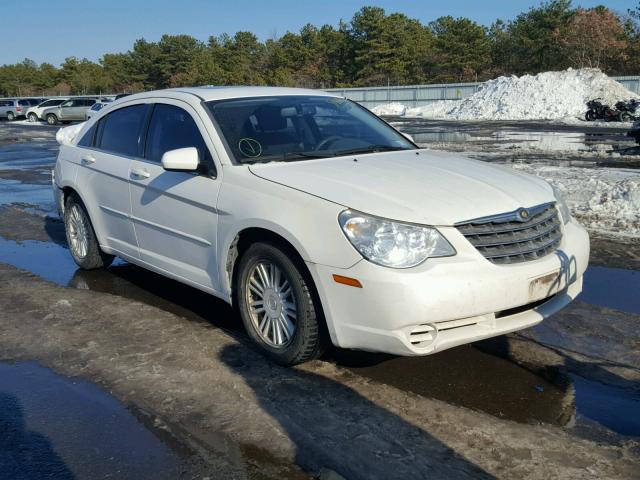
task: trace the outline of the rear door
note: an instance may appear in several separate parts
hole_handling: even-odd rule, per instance
[[[125,257],[139,258],[137,243],[131,219],[131,207],[129,187],[129,173],[132,161],[141,155],[141,138],[149,105],[143,103],[122,107],[105,116],[95,125],[93,141],[87,142],[91,147],[85,148],[80,159],[77,182],[82,189],[82,194],[99,237],[100,243],[120,252]],[[83,136],[78,146],[83,147],[85,140]]]
[[[60,120],[65,120],[73,118],[73,109],[77,107],[77,100],[73,99],[70,99],[61,104],[58,109],[58,116]]]
[[[215,169],[212,155],[213,149],[203,124],[196,111],[186,103],[168,99],[155,104],[151,115],[145,145],[145,159],[134,159],[131,164],[131,185],[132,217],[142,260],[156,268],[188,281],[219,292],[219,283],[216,254],[217,200],[221,180],[215,177]],[[198,172],[180,172],[164,170],[161,164],[162,155],[167,151],[185,147],[196,147],[199,153],[202,170]]]

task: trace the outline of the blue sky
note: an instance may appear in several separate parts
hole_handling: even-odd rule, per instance
[[[426,23],[442,15],[465,16],[489,26],[496,18],[509,19],[540,2],[525,0],[418,0],[408,1],[318,0],[235,0],[231,1],[199,0],[161,0],[151,1],[129,0],[33,0],[3,1],[0,23],[2,37],[0,52],[0,64],[19,62],[27,57],[39,62],[47,61],[57,65],[67,56],[86,57],[95,61],[105,53],[127,51],[137,37],[156,41],[164,33],[174,34],[185,33],[205,41],[211,34],[233,33],[239,30],[253,31],[262,40],[297,30],[306,23],[336,25],[340,19],[349,20],[355,11],[365,5],[373,5],[385,8],[388,12],[397,11]],[[622,13],[636,4],[635,0],[574,0],[574,4],[588,7],[603,4]]]

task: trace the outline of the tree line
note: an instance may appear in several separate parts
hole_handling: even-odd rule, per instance
[[[481,81],[501,75],[535,73],[569,68],[596,67],[611,75],[640,74],[640,5],[625,12],[615,12],[604,6],[586,9],[572,6],[571,0],[549,0],[508,21],[496,20],[489,28],[466,18],[440,17],[426,25],[401,13],[388,13],[378,7],[362,7],[348,22],[342,21],[337,25],[316,26],[308,24],[295,33],[289,32],[280,37],[261,41],[252,32],[242,31],[233,34],[211,35],[206,43],[188,35],[165,35],[156,43],[139,38],[127,53],[107,53],[97,62],[70,56],[58,67],[48,63],[37,64],[29,58],[20,63],[0,66],[0,95],[38,95],[95,94],[103,92],[131,92],[170,87],[198,85],[270,85],[318,88],[394,85]]]

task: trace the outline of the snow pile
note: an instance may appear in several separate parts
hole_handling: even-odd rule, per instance
[[[463,100],[457,101],[449,109],[446,101],[441,101],[422,107],[411,109],[405,114],[412,116],[457,120],[530,120],[539,119],[556,120],[568,117],[583,117],[586,110],[586,101],[600,97],[605,104],[614,105],[617,101],[640,97],[627,89],[597,69],[585,69],[545,72],[535,75],[501,77],[483,83],[478,92]]]
[[[553,185],[564,194],[572,214],[588,229],[602,233],[619,236],[640,236],[640,172],[629,170],[604,168],[596,169],[572,167],[545,166],[526,164],[511,164],[514,169],[539,176]]]
[[[61,128],[57,131],[56,136],[56,141],[61,145],[71,145],[78,134],[84,126],[86,122],[82,122],[77,124],[66,127]]]
[[[395,102],[392,103],[379,105],[372,108],[371,111],[375,114],[379,116],[401,116],[405,114],[407,107],[402,104]]]
[[[407,108],[404,116],[411,117],[422,117],[426,116],[429,118],[447,118],[448,113],[458,104],[459,106],[460,100],[441,100],[430,103],[429,105],[423,107]]]

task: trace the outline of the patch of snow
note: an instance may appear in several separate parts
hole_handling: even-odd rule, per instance
[[[71,145],[78,134],[82,129],[87,122],[82,122],[70,126],[61,128],[57,131],[56,136],[56,141],[61,145]]]
[[[626,169],[601,168],[595,169],[591,168],[539,165],[517,163],[509,165],[514,169],[539,176],[555,186],[565,197],[572,213],[580,223],[590,230],[610,235],[633,237],[640,237],[640,172]]]
[[[16,120],[18,121],[13,121],[9,124],[14,125],[22,125],[35,126],[39,126],[46,125],[46,122],[40,121],[32,122],[28,120]]]
[[[377,105],[370,110],[375,114],[379,116],[401,116],[405,114],[407,107],[401,103],[393,102],[392,103]]]
[[[569,118],[582,118],[587,109],[586,102],[597,98],[606,104],[613,105],[618,101],[640,97],[603,73],[598,69],[585,68],[585,69],[543,72],[536,75],[512,76],[504,76],[483,83],[475,94],[460,101],[440,101],[421,107],[408,109],[406,116],[454,120],[557,120]]]
[[[408,108],[405,113],[405,116],[410,117],[417,117],[440,118],[446,119],[448,113],[454,106],[459,104],[461,100],[439,100],[428,104],[427,106],[422,107]]]

